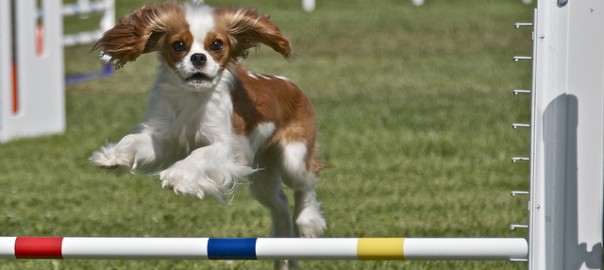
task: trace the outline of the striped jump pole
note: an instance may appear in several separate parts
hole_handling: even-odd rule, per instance
[[[282,260],[286,259],[309,260],[501,260],[526,261],[528,254],[528,244],[525,238],[129,238],[107,237],[0,237],[0,258],[9,259],[187,259],[210,260]]]

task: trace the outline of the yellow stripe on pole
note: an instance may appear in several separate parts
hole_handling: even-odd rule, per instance
[[[404,238],[359,238],[358,242],[357,251],[357,255],[358,259],[363,260],[404,260]]]

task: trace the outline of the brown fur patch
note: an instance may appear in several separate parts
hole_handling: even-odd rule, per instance
[[[161,47],[166,46],[166,37],[171,40],[175,35],[187,40],[188,25],[184,17],[184,11],[182,6],[175,2],[168,2],[160,4],[152,4],[144,6],[128,16],[121,18],[116,26],[104,33],[103,37],[93,46],[92,50],[100,50],[112,57],[110,61],[118,68],[138,58],[141,54],[159,50]]]
[[[225,8],[215,10],[218,31],[223,31],[229,35],[229,42],[232,48],[231,52],[233,59],[245,55],[245,51],[250,48],[255,47],[259,43],[265,44],[286,58],[290,57],[292,53],[289,40],[285,38],[278,27],[270,21],[268,17],[259,14],[257,10],[253,9]]]
[[[251,77],[245,69],[241,67],[237,70],[238,80],[231,93],[234,110],[232,118],[234,129],[240,136],[247,136],[259,123],[272,122],[276,128],[274,135],[267,142],[264,148],[299,142],[305,143],[309,154],[305,157],[306,167],[317,173],[324,167],[319,158],[319,154],[316,135],[317,131],[316,117],[310,101],[295,84],[288,80],[268,75],[263,75],[259,77]]]

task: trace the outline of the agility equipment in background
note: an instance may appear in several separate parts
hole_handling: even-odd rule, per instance
[[[528,90],[514,90],[515,95],[531,95],[532,116],[530,124],[524,123],[513,124],[514,128],[531,127],[530,157],[517,157],[512,160],[516,162],[530,161],[530,191],[519,191],[512,194],[528,195],[529,225],[512,225],[529,229],[529,269],[602,269],[602,250],[604,167],[604,33],[601,28],[604,23],[604,2],[595,0],[576,1],[560,0],[540,0],[534,14],[534,23],[516,23],[517,28],[532,27],[533,56],[514,56],[515,62],[532,61],[533,73],[532,89]]]
[[[93,1],[87,0],[78,0],[76,3],[63,5],[62,12],[64,17],[71,17],[76,16],[83,17],[87,17],[91,15],[100,15],[99,28],[70,34],[63,35],[63,46],[67,47],[85,44],[95,43],[102,35],[106,31],[112,28],[115,24],[115,5],[114,0],[97,0]],[[108,62],[108,58],[102,59],[100,71],[95,72],[67,75],[64,82],[68,85],[79,83],[94,79],[111,76],[114,70],[112,65]]]
[[[80,0],[72,4],[62,5],[62,1],[50,0],[0,0],[0,143],[17,138],[63,133],[65,129],[65,112],[64,89],[65,83],[70,84],[111,75],[113,70],[110,64],[103,64],[99,72],[74,75],[64,78],[64,47],[96,42],[103,32],[111,28],[115,24],[114,0]],[[87,16],[91,14],[100,14],[99,29],[63,35],[63,16]]]
[[[60,133],[64,132],[65,126],[64,69],[63,63],[62,24],[61,6],[58,1],[48,0],[38,1],[42,4],[37,8],[35,0],[22,0],[18,1],[0,0],[0,143],[16,138]],[[37,13],[36,9],[40,11],[40,17]]]
[[[541,0],[535,13],[533,35],[533,76],[532,97],[531,170],[529,240],[529,269],[602,269],[603,225],[604,153],[604,1],[594,0]]]

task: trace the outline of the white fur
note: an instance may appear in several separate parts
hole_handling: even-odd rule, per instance
[[[262,74],[256,74],[257,77],[258,75],[258,77],[263,79],[266,80],[271,80],[271,78]]]
[[[307,153],[307,149],[305,144],[300,142],[295,143],[290,143],[283,146],[283,164],[287,171],[299,173],[306,171],[304,159]]]
[[[255,73],[249,71],[248,70],[247,75],[252,78],[257,80],[258,78],[255,74]]]
[[[249,149],[247,154],[248,160],[253,160],[255,154],[265,143],[274,133],[276,129],[274,123],[270,122],[261,123],[248,135]]]
[[[283,76],[275,76],[275,78],[285,81],[291,82],[289,81],[292,81],[288,78]]]
[[[283,167],[286,178],[285,180],[288,185],[297,190],[305,190],[313,186],[316,182],[316,178],[313,173],[307,171],[305,160],[307,153],[307,149],[305,144],[300,142],[296,143],[290,143],[282,146],[283,150]]]

